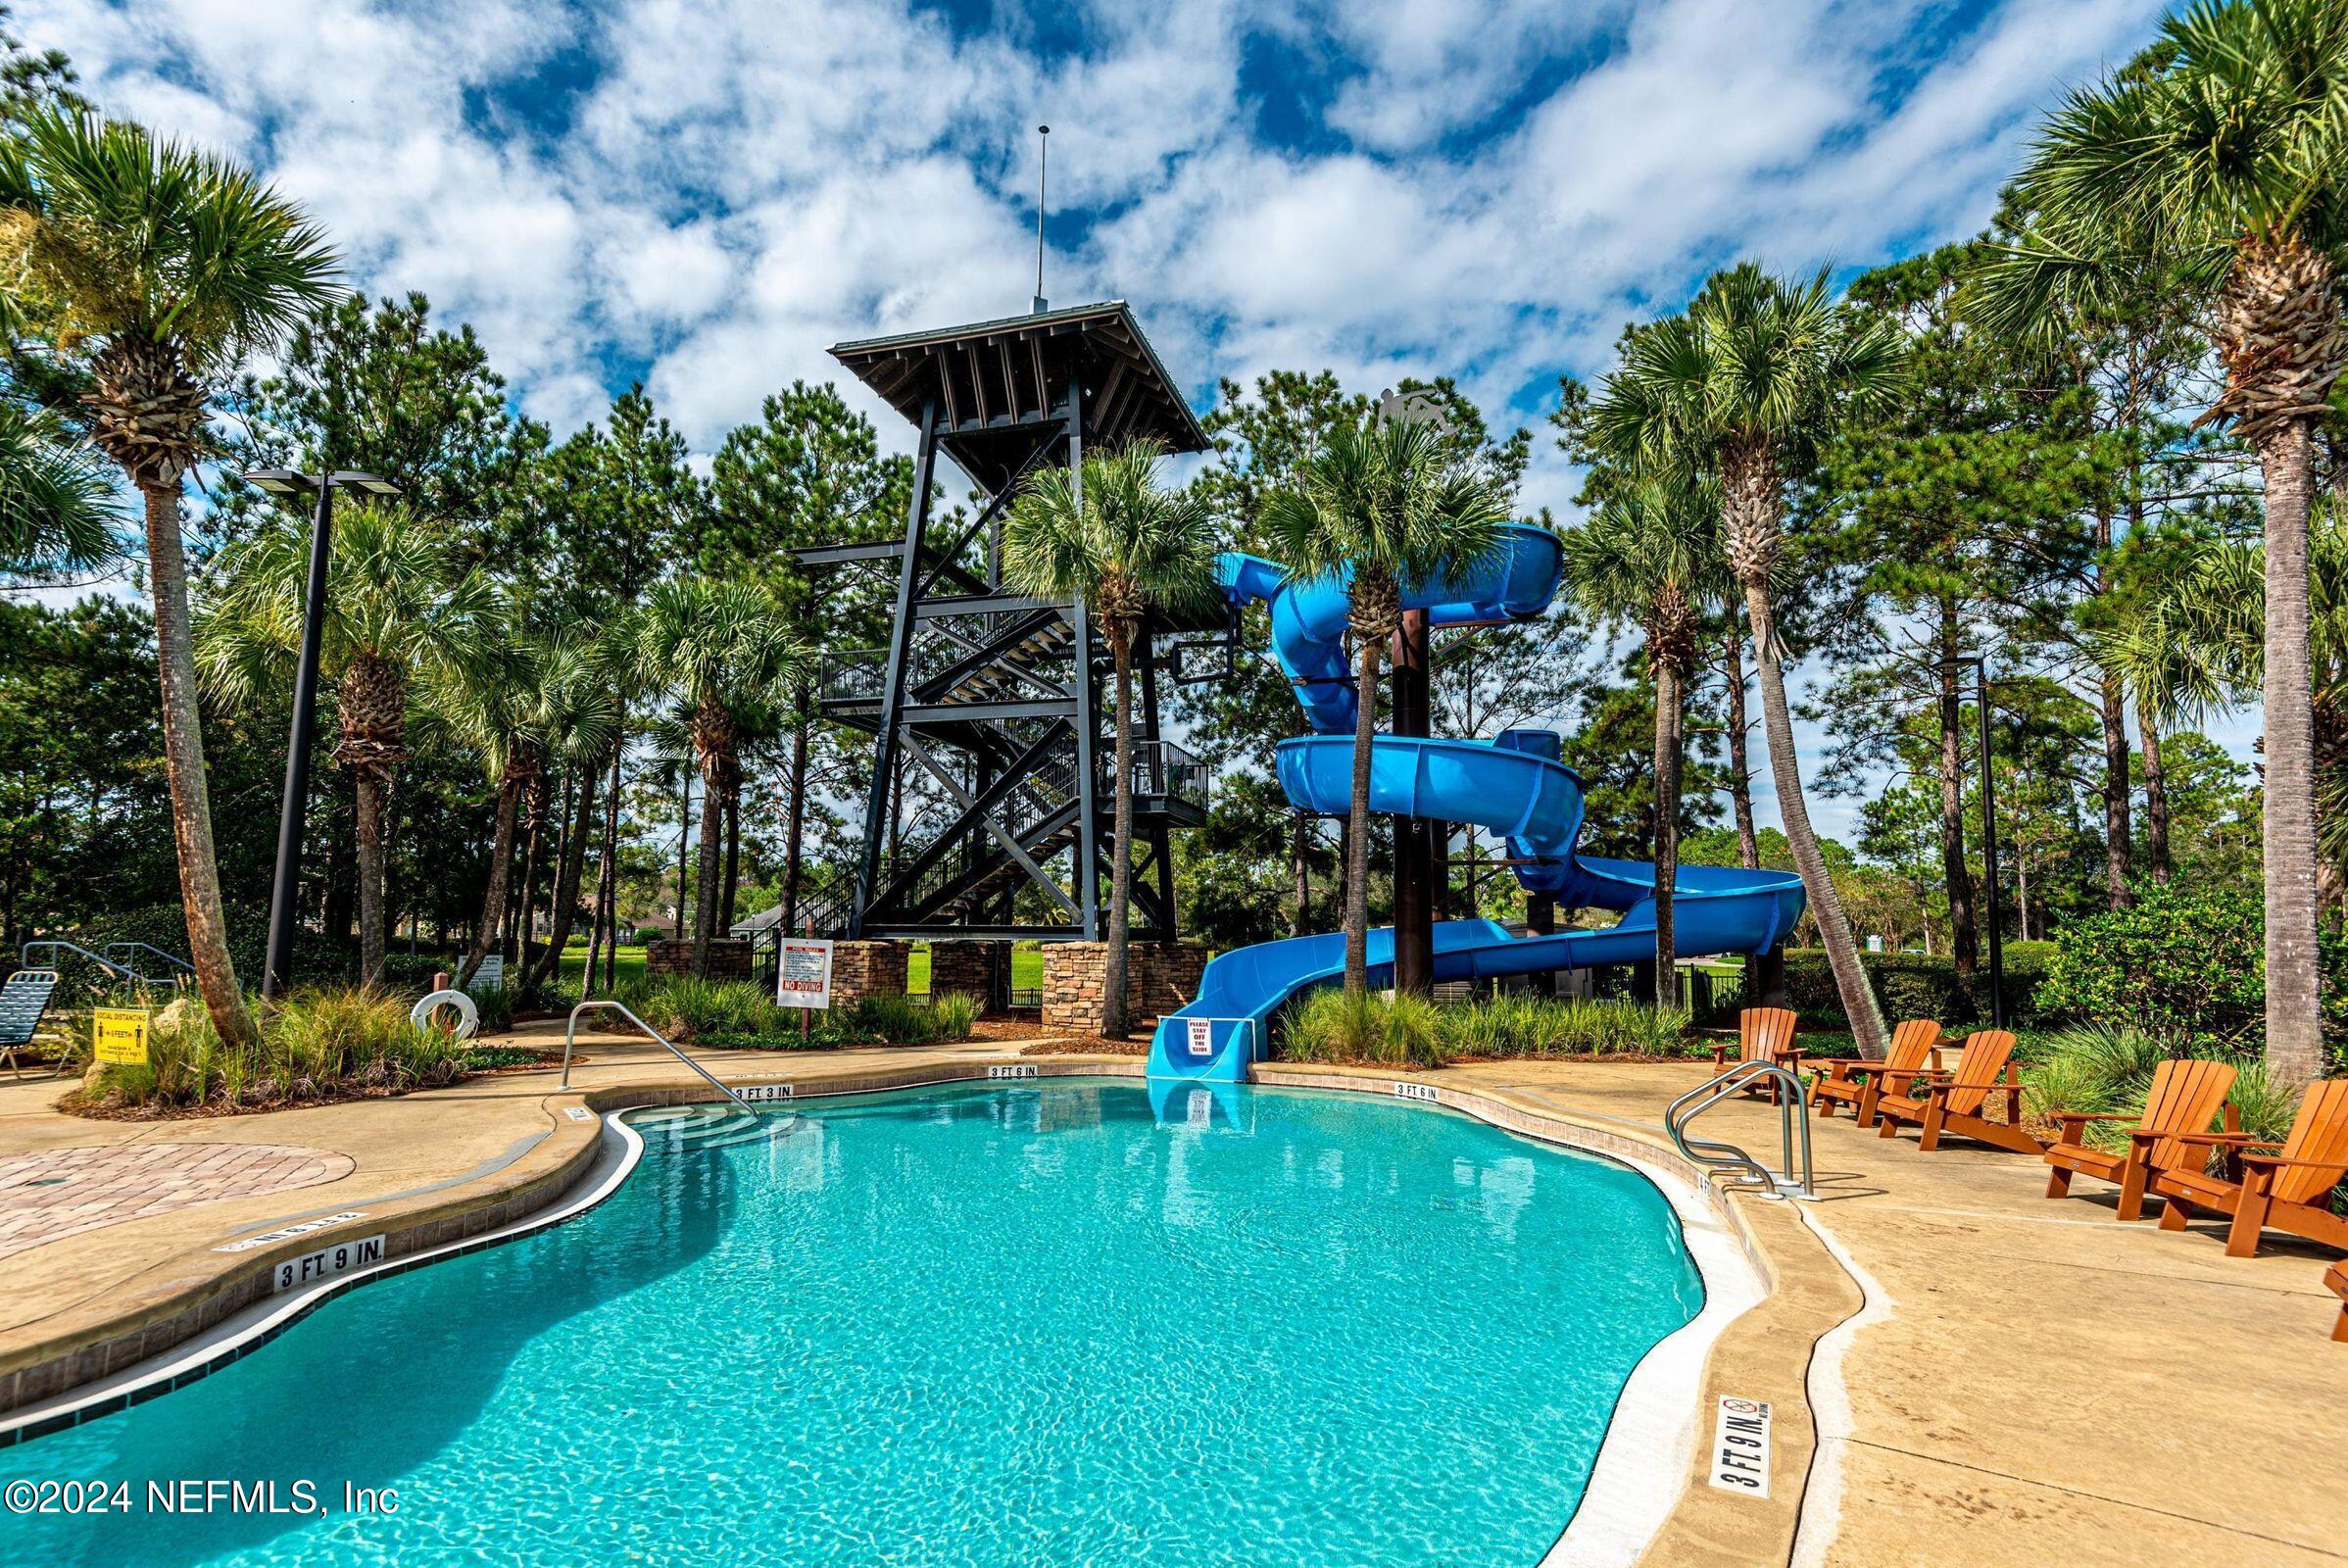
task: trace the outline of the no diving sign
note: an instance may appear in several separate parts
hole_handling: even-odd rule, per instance
[[[1772,1408],[1769,1403],[1726,1396],[1719,1397],[1710,1462],[1710,1486],[1764,1498],[1769,1496]]]

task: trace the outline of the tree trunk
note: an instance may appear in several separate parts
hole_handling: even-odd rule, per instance
[[[2293,418],[2258,444],[2264,476],[2265,555],[2264,710],[2265,713],[2264,860],[2266,962],[2266,1063],[2271,1073],[2287,1083],[2308,1083],[2322,1074],[2313,713],[2311,676],[2308,524],[2312,479],[2309,421]]]
[[[730,932],[735,920],[738,886],[740,838],[739,808],[739,785],[729,795],[726,805],[724,824],[724,856],[718,920],[719,928]]]
[[[1677,819],[1680,803],[1680,728],[1681,689],[1677,673],[1665,662],[1655,666],[1655,710],[1652,761],[1655,793],[1654,874],[1655,937],[1655,1004],[1662,1009],[1676,1008],[1680,1002],[1676,962],[1675,902],[1678,856]]]
[[[455,983],[461,989],[469,987],[505,920],[519,805],[526,778],[510,761],[500,779],[497,815],[489,875],[482,910],[463,968]]]
[[[1943,876],[1948,901],[1954,972],[1967,979],[1976,971],[1979,947],[1974,892],[1965,847],[1963,713],[1959,682],[1960,666],[1951,662],[1959,644],[1959,626],[1954,602],[1943,600],[1940,613],[1938,683],[1935,706],[1938,733],[1939,835]]]
[[[624,739],[614,737],[603,837],[599,857],[598,903],[604,929],[604,988],[608,991],[615,985],[617,937],[618,822],[621,803]],[[591,967],[582,975],[582,997],[587,996],[596,979]]]
[[[542,838],[548,814],[552,791],[550,777],[542,771],[532,779],[528,797],[528,820],[519,899],[511,902],[508,944],[516,966],[515,980],[522,963],[526,962],[531,940],[534,935]]]
[[[1760,865],[1753,812],[1748,746],[1749,739],[1741,631],[1733,623],[1726,639],[1726,662],[1730,787],[1740,867],[1753,870]]]
[[[1752,634],[1765,732],[1782,819],[1813,916],[1862,1058],[1881,1059],[1886,1051],[1883,1022],[1860,961],[1851,929],[1829,874],[1808,816],[1790,724],[1790,716],[1765,585],[1751,580],[1743,586]]]
[[[2160,726],[2150,708],[2139,699],[2137,707],[2144,768],[2147,846],[2151,874],[2158,883],[2167,884],[2172,877],[2172,856],[2170,840],[2170,810],[2166,791],[2165,767],[2160,752],[2162,736]]]
[[[706,979],[709,969],[710,946],[717,933],[724,811],[732,790],[719,780],[733,777],[730,758],[711,756],[703,760],[704,789],[695,909],[693,974]]]
[[[790,803],[786,833],[785,864],[780,928],[783,935],[796,934],[798,927],[798,910],[802,874],[806,792],[808,761],[807,731],[811,718],[804,703],[798,712],[789,773]]]
[[[1102,1031],[1104,1039],[1124,1040],[1130,1027],[1127,1004],[1128,920],[1131,886],[1132,783],[1131,661],[1129,627],[1121,625],[1110,628],[1114,669],[1113,734],[1114,756],[1112,783],[1113,832],[1110,902],[1107,920]]]
[[[559,973],[560,962],[573,928],[584,860],[585,842],[594,827],[597,777],[593,766],[581,769],[577,808],[569,822],[551,907],[548,948],[528,976],[528,983],[534,986],[548,985]]]
[[[1293,885],[1291,936],[1302,936],[1308,931],[1309,906],[1309,819],[1299,810],[1293,817],[1291,841],[1291,870]]]
[[[1380,639],[1364,635],[1358,639],[1357,711],[1349,808],[1345,835],[1346,870],[1345,896],[1345,963],[1344,988],[1348,999],[1359,999],[1367,994],[1367,887],[1371,753],[1377,706]]]
[[[260,1046],[259,1030],[247,1008],[229,952],[210,813],[207,771],[196,696],[185,567],[175,487],[143,489],[151,591],[153,596],[165,751],[183,911],[198,986],[218,1035],[232,1048],[249,1051]]]
[[[2106,671],[2100,681],[2100,705],[2105,762],[2103,795],[2106,838],[2105,881],[2108,908],[2124,908],[2129,902],[2128,881],[2131,831],[2130,818],[2129,743],[2127,735],[2125,691],[2118,675]]]
[[[355,769],[356,829],[360,912],[360,985],[372,986],[381,979],[386,951],[384,808],[388,782],[377,767],[364,765]]]

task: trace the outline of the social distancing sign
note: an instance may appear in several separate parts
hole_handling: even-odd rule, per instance
[[[98,1062],[119,1065],[144,1065],[148,1060],[149,1014],[144,1010],[100,1008],[93,1011],[93,1054]]]

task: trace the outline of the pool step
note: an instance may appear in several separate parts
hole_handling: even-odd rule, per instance
[[[632,1123],[646,1139],[649,1148],[670,1152],[701,1151],[767,1140],[781,1131],[791,1118],[755,1115],[735,1106],[688,1105],[649,1111],[634,1118]]]

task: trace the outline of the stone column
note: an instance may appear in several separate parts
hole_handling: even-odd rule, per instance
[[[848,1006],[870,996],[904,996],[906,988],[908,944],[894,941],[843,940],[835,943],[833,960],[833,1005]]]
[[[1106,944],[1066,941],[1044,946],[1043,1023],[1046,1028],[1099,1034],[1105,1016]],[[1136,944],[1128,949],[1127,1002],[1129,1015],[1136,1023],[1171,1011],[1196,996],[1207,956],[1205,948],[1193,944]]]

